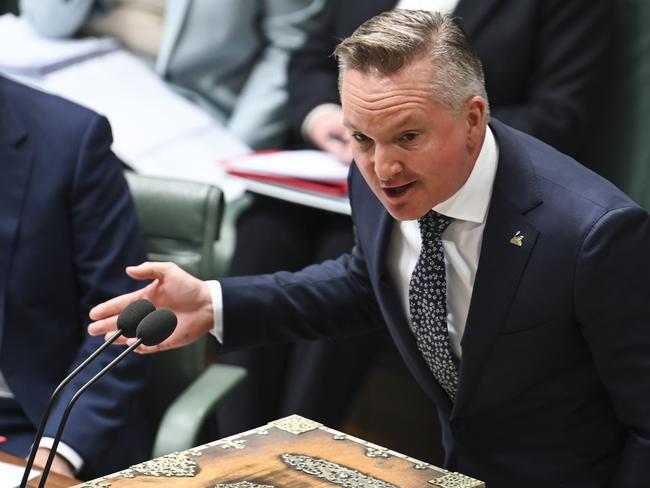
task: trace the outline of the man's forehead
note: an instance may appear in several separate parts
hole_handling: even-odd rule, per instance
[[[418,81],[424,83],[430,83],[433,78],[435,70],[434,64],[428,57],[421,57],[406,64],[396,71],[386,72],[375,66],[370,66],[359,69],[351,67],[343,68],[342,75],[342,81],[348,80],[352,82],[357,81],[366,81],[371,80],[377,83],[384,83],[388,84],[393,83],[399,83],[405,81]]]
[[[431,85],[425,80],[405,80],[401,83],[395,80],[388,78],[367,77],[364,73],[356,72],[349,72],[343,76],[341,90],[341,100],[344,117],[348,126],[353,125],[358,118],[362,118],[366,115],[381,115],[399,118],[414,117],[413,113],[421,109],[426,110],[436,102],[431,91]]]
[[[396,105],[389,110],[376,113],[370,110],[361,110],[353,109],[347,110],[343,107],[343,124],[348,130],[365,134],[372,137],[377,136],[381,133],[386,135],[399,133],[410,130],[420,130],[431,121],[426,111],[414,109],[412,105],[407,104],[403,105]]]

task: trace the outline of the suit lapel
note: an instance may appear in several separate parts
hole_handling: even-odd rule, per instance
[[[192,0],[169,0],[165,12],[165,20],[163,33],[163,37],[158,56],[156,60],[155,69],[159,76],[166,77],[171,57],[175,49],[188,13]]]
[[[511,137],[511,132],[495,121],[491,124],[499,145],[500,154],[496,177],[485,229],[478,268],[464,334],[461,342],[463,354],[460,371],[460,381],[453,416],[458,415],[468,403],[497,334],[505,322],[516,294],[521,277],[537,240],[538,231],[524,216],[528,211],[542,203],[532,166],[525,153],[517,147],[519,143]],[[524,236],[520,246],[510,241],[517,233]]]
[[[3,86],[5,81],[0,78],[0,172],[2,176],[0,180],[0,193],[1,197],[0,212],[0,327],[4,327],[4,305],[10,266],[16,234],[19,227],[20,218],[32,163],[32,153],[27,144],[27,133],[15,115],[8,98],[4,93]]]
[[[407,366],[422,388],[447,416],[451,410],[451,404],[445,392],[435,380],[421,354],[411,331],[396,289],[387,268],[388,256],[388,250],[394,221],[382,205],[373,197],[374,203],[373,216],[369,216],[369,222],[378,222],[378,226],[372,227],[377,230],[371,239],[372,245],[367,251],[368,255],[372,257],[370,264],[370,274],[377,276],[375,291],[380,308],[389,328],[391,335]]]
[[[476,33],[484,20],[487,19],[495,7],[499,4],[500,0],[482,0],[478,1],[470,0],[460,0],[453,14],[462,21],[463,27],[469,38],[475,38]]]

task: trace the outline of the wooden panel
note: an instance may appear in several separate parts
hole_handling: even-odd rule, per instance
[[[283,487],[300,488],[345,486],[351,488],[394,488],[399,487],[484,488],[484,483],[452,473],[328,428],[296,415],[270,423],[263,427],[204,445],[181,453],[170,454],[100,479],[80,484],[77,488],[128,488],[146,486],[197,488],[202,487],[232,488]]]

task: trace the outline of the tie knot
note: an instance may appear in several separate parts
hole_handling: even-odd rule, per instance
[[[431,210],[418,220],[422,237],[440,236],[453,220],[452,218]]]

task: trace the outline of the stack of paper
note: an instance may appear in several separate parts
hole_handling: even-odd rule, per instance
[[[38,77],[74,63],[117,49],[119,45],[114,39],[106,38],[87,38],[82,40],[50,39],[41,37],[22,19],[11,14],[0,15],[0,71],[14,75]]]
[[[65,97],[107,116],[113,129],[114,140],[113,149],[121,159],[136,170],[146,174],[204,181],[223,186],[224,172],[214,164],[217,160],[251,152],[250,148],[230,133],[211,116],[199,107],[176,93],[141,60],[126,51],[119,50],[58,70],[45,77],[40,84],[42,88]]]
[[[346,180],[349,167],[325,152],[313,150],[304,150],[300,151],[286,151],[260,152],[226,160],[223,163],[227,173],[260,181],[276,183],[304,190],[331,195],[345,195],[348,189]]]

